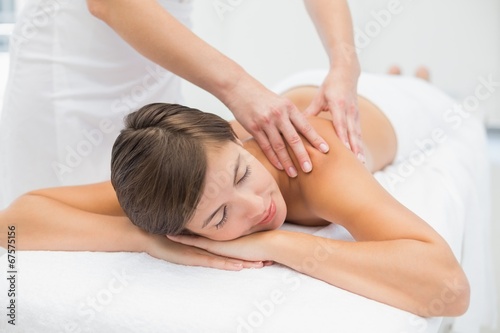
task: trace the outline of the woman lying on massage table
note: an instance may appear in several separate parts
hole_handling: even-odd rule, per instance
[[[317,117],[310,118],[311,124],[330,146],[329,154],[322,154],[308,144],[308,152],[313,160],[314,171],[292,178],[272,166],[253,139],[239,141],[229,123],[217,116],[183,106],[157,103],[145,106],[127,117],[126,124],[113,148],[111,182],[33,191],[22,196],[0,214],[1,229],[0,246],[7,247],[7,225],[16,225],[17,250],[141,251],[174,263],[238,270],[247,267],[263,267],[269,262],[276,262],[349,291],[422,316],[456,316],[465,313],[469,302],[469,291],[467,279],[446,241],[425,222],[402,205],[381,187],[371,174],[392,162],[395,156],[397,144],[394,128],[378,107],[359,96],[360,117],[367,159],[365,166],[340,142],[330,121]],[[357,241],[351,242],[322,238],[310,234],[277,229],[285,222],[314,226],[336,223],[346,228]],[[297,106],[308,105],[316,87],[301,87],[285,93]],[[443,292],[449,301],[439,314],[430,311],[432,301],[443,297]],[[450,281],[463,286],[461,294],[446,295]]]

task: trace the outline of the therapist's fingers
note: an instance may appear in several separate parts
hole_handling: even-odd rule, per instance
[[[304,114],[307,116],[315,116],[319,114],[321,112],[325,110],[325,103],[321,94],[317,94],[312,100],[308,107],[304,110]]]
[[[329,110],[331,114],[333,124],[338,137],[348,149],[350,149],[361,162],[365,163],[365,156],[362,142],[361,129],[359,115],[359,109],[355,98],[348,97],[344,100],[336,100],[327,96],[320,90],[308,107],[304,110],[304,114],[309,115],[316,115],[322,111]]]
[[[270,161],[280,169],[280,165],[290,177],[297,177],[297,170],[288,152],[286,144],[287,143],[295,155],[302,171],[307,173],[312,170],[312,164],[299,133],[303,135],[314,147],[324,152],[328,152],[328,146],[325,141],[321,138],[303,115],[298,111],[289,114],[289,118],[282,118],[280,122],[264,126],[262,131],[255,133],[254,137]]]
[[[326,153],[329,149],[328,145],[324,139],[320,136],[310,124],[306,118],[291,101],[286,98],[279,96],[264,89],[257,97],[249,101],[242,107],[239,99],[237,105],[231,106],[231,102],[229,105],[236,117],[247,131],[252,134],[254,138],[268,159],[277,169],[284,170],[289,176],[294,177],[297,175],[297,170],[289,153],[287,147],[288,143],[299,164],[299,168],[306,172],[312,171],[312,164],[309,155],[306,150],[300,134],[314,147],[319,150]]]
[[[280,132],[275,128],[267,128],[267,131],[258,133],[255,137],[256,140],[267,157],[274,165],[286,172],[288,176],[293,178],[298,175],[297,170],[286,148],[286,144]],[[311,169],[311,163],[308,155],[304,147],[304,151],[300,154],[300,148],[297,158],[305,164],[306,168],[305,172],[309,172]],[[291,131],[295,131],[295,138],[291,139],[292,142],[288,141],[289,145],[296,144],[303,144],[300,137],[292,127]]]
[[[281,162],[275,150],[283,149],[286,147],[279,133],[274,140],[274,147],[269,138],[269,134],[268,134],[262,130],[261,131],[255,132],[253,136],[256,141],[261,149],[268,159],[277,169],[281,170],[285,170],[288,174],[290,168],[285,168]],[[294,175],[288,175],[294,178]],[[272,133],[272,130],[269,131]]]
[[[336,134],[344,145],[349,149],[352,149],[349,141],[347,125],[347,120],[346,115],[344,109],[344,102],[336,102],[331,104],[329,108],[331,110],[332,120]]]
[[[347,131],[351,148],[352,151],[355,155],[362,163],[366,162],[363,145],[362,138],[358,107],[357,104],[354,104],[349,107],[346,120],[347,124]]]
[[[308,172],[304,163],[308,162],[310,163],[309,157],[301,140],[292,145],[291,141],[295,139],[295,129],[313,146],[321,152],[326,153],[329,151],[329,147],[325,140],[320,136],[306,118],[305,115],[296,109],[290,116],[290,118],[293,124],[293,127],[284,128],[282,131],[284,135],[298,159],[304,172]],[[303,154],[307,157],[307,161],[305,158],[301,158],[299,154]],[[284,125],[288,127],[288,124]]]

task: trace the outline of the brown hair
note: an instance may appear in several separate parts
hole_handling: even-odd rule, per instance
[[[113,146],[111,166],[111,181],[123,210],[135,225],[151,233],[175,235],[186,231],[185,226],[194,213],[204,188],[207,163],[207,144],[216,145],[231,141],[236,142],[237,138],[229,123],[216,115],[177,104],[156,103],[147,105],[125,117],[125,127],[120,133]]]

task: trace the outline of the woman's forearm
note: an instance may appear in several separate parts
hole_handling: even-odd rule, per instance
[[[262,261],[247,261],[218,256],[199,249],[173,242],[163,235],[150,234],[133,225],[126,217],[122,216],[103,215],[78,209],[56,200],[38,195],[28,194],[21,197],[5,210],[0,212],[0,247],[8,248],[8,234],[15,226],[15,250],[87,251],[106,252],[144,252],[156,258],[175,263],[187,265],[210,267],[228,270],[239,270],[250,267],[255,268],[263,267]]]
[[[55,250],[78,251],[122,251],[141,252],[145,251],[148,238],[147,233],[136,227],[125,216],[109,216],[80,210],[57,201],[43,196],[27,194],[20,197],[5,210],[0,213],[0,246],[7,247],[7,231],[9,226],[15,226],[16,234],[16,249],[23,250]]]
[[[323,238],[307,234],[279,231],[269,242],[270,259],[290,267],[298,271],[352,292],[422,316],[455,316],[463,313],[467,307],[469,295],[469,286],[466,278],[452,254],[436,245],[415,240],[406,239],[371,242],[346,242]]]

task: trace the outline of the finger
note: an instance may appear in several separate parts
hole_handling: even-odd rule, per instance
[[[214,255],[210,254],[206,254],[204,255],[200,255],[197,259],[198,263],[194,264],[200,266],[214,268],[223,270],[238,271],[244,268],[243,262],[235,260]]]
[[[329,147],[325,140],[321,137],[311,125],[305,116],[298,112],[296,112],[289,115],[292,122],[295,127],[315,148],[324,153],[326,153],[329,151]]]
[[[286,173],[292,178],[297,176],[297,172],[295,167],[289,155],[282,137],[276,128],[269,126],[266,132],[268,141],[270,142],[270,146],[265,147],[261,146],[261,148],[268,158],[272,150],[272,154],[277,157],[278,163],[282,166],[281,170],[285,170]],[[260,146],[259,140],[256,136],[257,143],[258,141]],[[297,135],[298,141],[301,138]]]
[[[192,246],[206,250],[207,250],[209,240],[203,237],[194,236],[178,235],[177,236],[167,235],[166,237],[175,242],[180,243],[186,245]]]
[[[208,252],[206,252],[216,257],[220,258],[224,260],[230,265],[239,266],[240,264],[242,268],[260,268],[264,267],[264,262],[262,261],[249,261],[232,258],[226,258],[212,254]]]
[[[306,150],[303,142],[301,138],[297,132],[295,127],[289,122],[283,123],[280,129],[283,136],[289,145],[296,157],[303,172],[307,173],[312,170],[312,164],[309,155]],[[281,157],[279,151],[278,154],[284,166],[287,167],[286,162],[283,163],[283,159],[287,158],[290,159],[289,155],[287,150],[285,149]]]
[[[333,105],[330,109],[332,113],[332,119],[336,134],[348,149],[351,149],[348,138],[345,111],[342,103],[341,105]]]
[[[246,268],[261,268],[265,266],[264,262],[260,261],[256,262],[244,261],[242,261],[243,267]]]
[[[347,118],[347,124],[349,140],[352,150],[355,155],[362,163],[366,163],[362,141],[360,121],[359,118],[359,114],[356,104],[350,107],[349,114]]]
[[[194,256],[192,265],[208,267],[227,270],[240,270],[244,268],[260,268],[264,267],[264,261],[248,261],[235,258],[230,258],[222,256],[200,249],[198,249],[198,254],[195,258]]]
[[[324,103],[323,103],[321,98],[319,98],[316,96],[311,102],[309,106],[303,112],[305,116],[315,116],[320,113],[323,109]]]
[[[254,135],[254,139],[256,140],[259,145],[259,146],[264,153],[268,159],[276,168],[280,170],[284,170],[284,168],[278,157],[275,152],[272,145],[269,140],[265,132],[256,132]]]

